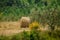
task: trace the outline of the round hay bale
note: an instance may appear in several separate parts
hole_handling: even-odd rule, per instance
[[[28,17],[22,17],[20,20],[20,26],[23,28],[29,27],[30,22],[30,18]]]

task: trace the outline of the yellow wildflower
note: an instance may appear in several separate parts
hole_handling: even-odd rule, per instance
[[[39,23],[35,21],[36,22],[31,23],[29,26],[30,29],[38,29],[39,27]]]

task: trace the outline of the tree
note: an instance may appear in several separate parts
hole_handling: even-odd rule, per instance
[[[60,11],[58,8],[58,4],[56,3],[56,1],[53,1],[53,2],[52,1],[50,5],[44,8],[43,10],[43,14],[41,18],[42,21],[40,22],[43,23],[44,25],[45,23],[49,25],[50,28],[51,28],[51,31],[54,31],[56,25],[57,26],[60,25],[60,21],[59,20],[60,20],[59,14],[60,15],[59,12]],[[54,2],[54,3],[53,3]]]

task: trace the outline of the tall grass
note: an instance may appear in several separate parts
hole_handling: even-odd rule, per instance
[[[52,32],[54,33],[50,32],[43,32],[39,30],[33,30],[29,31],[24,31],[15,35],[9,36],[5,36],[1,35],[0,38],[0,40],[60,40],[60,33],[59,35],[60,32],[56,31]]]

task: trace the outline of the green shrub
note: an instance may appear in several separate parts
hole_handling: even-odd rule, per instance
[[[55,30],[55,31],[51,33],[53,37],[58,38],[60,38],[60,30]]]
[[[23,31],[23,33],[21,35],[22,40],[30,40],[30,37],[29,32]]]
[[[11,39],[12,40],[20,40],[20,34],[15,34],[17,35],[13,35]]]
[[[30,33],[30,40],[40,40],[41,39],[40,36],[40,32],[35,30],[31,30]]]
[[[0,40],[9,40],[11,39],[7,36],[5,36],[1,35],[0,38]]]
[[[30,38],[28,32],[23,31],[23,32],[12,36],[11,40],[29,40]]]

